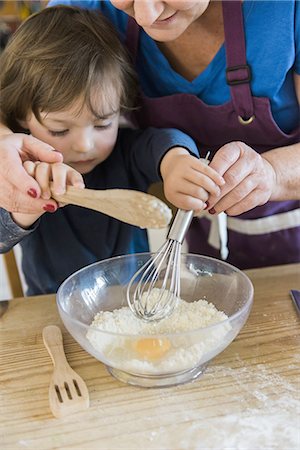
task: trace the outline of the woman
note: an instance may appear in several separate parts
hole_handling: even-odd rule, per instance
[[[139,126],[177,127],[189,134],[195,139],[202,154],[211,150],[211,167],[223,175],[226,182],[218,198],[211,196],[209,200],[210,215],[194,221],[188,235],[189,251],[219,257],[218,243],[214,238],[214,222],[209,219],[222,211],[228,213],[228,262],[243,268],[295,262],[300,260],[300,172],[299,117],[300,81],[300,3],[293,1],[278,2],[234,1],[202,1],[114,0],[110,2],[87,1],[75,3],[87,8],[99,8],[116,26],[125,40],[136,63],[142,92],[140,109],[133,117]],[[5,166],[11,171],[15,164],[8,150],[2,150],[10,162]],[[52,0],[50,4],[72,4],[75,2]],[[14,197],[8,204],[11,209],[18,201]],[[6,135],[7,143],[13,138]],[[137,20],[128,19],[127,14]]]

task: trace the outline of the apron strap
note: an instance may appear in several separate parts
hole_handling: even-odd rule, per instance
[[[129,16],[128,21],[126,33],[125,44],[131,56],[133,62],[135,65],[136,61],[138,52],[139,38],[140,28],[139,26],[133,17]]]
[[[251,75],[251,70],[246,60],[246,53],[244,27],[243,21],[242,0],[223,0],[222,2],[224,25],[225,42],[226,58],[227,62],[226,77],[227,83],[230,87],[231,96],[235,111],[238,115],[240,123],[244,124],[248,124],[252,122],[254,118],[254,110],[252,96],[250,87]]]
[[[241,0],[222,0],[224,25],[226,57],[227,61],[226,78],[230,88],[232,101],[240,122],[245,125],[251,123],[254,118],[254,108],[250,86],[251,74],[250,66],[246,63],[246,54],[244,28],[243,21],[242,4]],[[129,16],[127,26],[125,44],[132,58],[134,65],[136,62],[138,51],[140,28],[133,17]]]

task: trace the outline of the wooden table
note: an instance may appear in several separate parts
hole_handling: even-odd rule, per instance
[[[129,386],[117,381],[110,376],[103,365],[85,352],[64,329],[58,315],[54,296],[23,298],[10,301],[7,309],[0,320],[0,360],[1,418],[0,449],[142,449],[219,449],[300,449],[300,409],[299,382],[300,338],[299,317],[289,296],[290,288],[300,289],[300,264],[247,271],[254,284],[255,298],[250,318],[240,334],[226,350],[212,361],[206,372],[196,382],[171,388],[157,389],[146,389]],[[50,358],[43,344],[41,334],[43,327],[50,324],[62,326],[67,357],[72,367],[82,376],[88,386],[91,404],[89,410],[61,419],[52,418],[48,403],[48,388],[52,367]]]

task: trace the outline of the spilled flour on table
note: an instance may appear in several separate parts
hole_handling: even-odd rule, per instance
[[[128,306],[112,311],[102,311],[96,314],[87,334],[88,339],[94,348],[107,358],[110,364],[122,370],[133,373],[151,374],[177,372],[194,368],[210,359],[226,347],[233,337],[230,332],[232,328],[225,313],[219,310],[211,303],[201,299],[190,303],[178,298],[176,307],[171,315],[159,321],[147,322],[136,317]],[[153,289],[154,299],[157,293],[158,289]],[[218,326],[202,330],[204,328],[217,324]]]
[[[189,410],[189,404],[186,405],[182,395],[187,386],[178,386],[171,396],[176,396],[176,390],[180,399],[182,413],[176,415],[176,426],[164,423],[153,431],[149,432],[147,441],[144,445],[148,450],[155,449],[166,450],[172,448],[183,450],[198,450],[202,449],[221,450],[269,450],[273,449],[288,450],[300,450],[300,395],[299,384],[292,384],[282,376],[269,369],[266,364],[259,364],[254,367],[241,367],[236,369],[225,366],[208,367],[205,376],[207,381],[218,383],[226,389],[226,402],[221,402],[225,397],[220,396],[219,416],[216,416],[215,402],[212,397],[211,407],[206,395],[202,406],[200,401],[197,410],[195,407]],[[164,406],[167,400],[163,394],[161,401],[161,410],[155,412],[163,418]],[[300,370],[296,364],[288,366],[288,370]],[[228,401],[229,391],[233,402]]]

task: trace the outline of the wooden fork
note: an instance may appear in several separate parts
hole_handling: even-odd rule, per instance
[[[58,418],[64,417],[66,415],[85,409],[89,408],[89,395],[87,387],[82,378],[71,368],[66,359],[63,347],[63,340],[61,331],[59,327],[52,325],[44,328],[43,331],[43,341],[46,348],[51,357],[54,367],[54,369],[49,388],[49,398],[50,408],[54,416]]]

